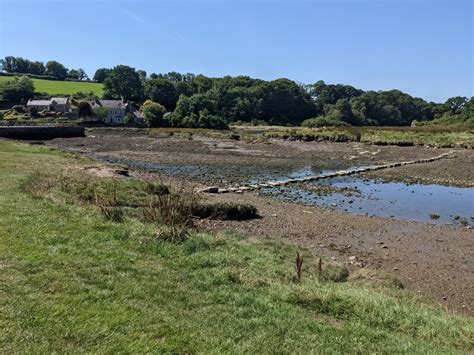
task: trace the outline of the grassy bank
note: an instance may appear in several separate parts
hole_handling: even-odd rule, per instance
[[[102,97],[103,91],[103,85],[99,83],[91,82],[84,82],[62,81],[51,80],[37,79],[32,79],[36,92],[44,92],[50,95],[56,95],[60,94],[69,95],[79,92],[87,93],[92,92],[97,96]],[[11,80],[11,77],[7,76],[0,76],[0,83],[3,81]]]
[[[428,145],[444,147],[465,147],[470,148],[474,147],[474,131],[470,129],[453,127],[434,126],[414,127],[351,127],[329,128],[293,128],[273,126],[264,127],[240,126],[232,126],[234,130],[244,135],[259,135],[266,138],[270,138],[309,141],[333,141],[337,142],[358,141],[371,144],[408,146],[417,145]]]
[[[0,329],[0,353],[85,352],[292,352],[387,352],[460,353],[473,351],[474,322],[426,304],[405,291],[368,284],[364,282],[332,282],[319,277],[318,259],[304,251],[303,275],[300,283],[295,278],[294,262],[296,249],[267,238],[252,238],[226,233],[213,234],[193,232],[181,244],[163,241],[156,232],[161,226],[128,215],[119,223],[107,220],[97,206],[84,199],[68,198],[79,194],[68,181],[60,194],[34,193],[25,188],[42,173],[59,176],[66,171],[82,171],[91,161],[44,147],[0,141]],[[120,193],[134,192],[138,185],[132,178],[124,178]],[[331,272],[332,264],[324,262],[326,273]]]

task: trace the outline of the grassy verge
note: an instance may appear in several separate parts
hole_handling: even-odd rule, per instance
[[[127,215],[120,224],[104,218],[98,206],[66,196],[77,195],[73,189],[51,197],[42,193],[35,195],[25,190],[39,169],[53,174],[88,165],[91,161],[44,147],[0,141],[0,349],[1,353],[88,352],[218,352],[376,352],[459,353],[473,351],[474,322],[426,304],[405,291],[373,286],[358,282],[332,282],[319,277],[319,261],[304,250],[303,274],[300,283],[295,280],[294,261],[296,248],[265,238],[249,238],[223,233],[211,234],[194,232],[181,243],[171,243],[157,237],[157,225]],[[325,262],[325,275],[335,272],[335,266]]]
[[[87,93],[92,92],[97,96],[102,97],[103,91],[103,85],[99,83],[91,82],[84,82],[62,81],[39,79],[32,78],[36,92],[44,92],[50,95],[56,95],[60,94],[69,95],[79,92]],[[12,77],[6,76],[0,76],[0,83],[4,81],[11,80]]]
[[[309,141],[333,141],[337,142],[358,141],[371,144],[408,146],[417,145],[429,145],[443,147],[461,147],[470,148],[474,147],[474,133],[473,129],[455,127],[435,126],[411,127],[351,127],[329,128],[293,128],[272,126],[264,127],[233,126],[232,128],[244,135],[257,135],[268,138]]]

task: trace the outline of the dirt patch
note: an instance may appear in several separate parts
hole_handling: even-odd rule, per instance
[[[405,287],[423,295],[436,303],[465,314],[474,314],[474,262],[472,258],[474,254],[474,231],[467,228],[456,228],[451,226],[437,225],[360,215],[278,201],[253,194],[229,195],[214,195],[209,199],[221,201],[232,201],[255,204],[262,219],[239,222],[223,221],[209,221],[207,227],[213,230],[228,229],[235,230],[251,235],[269,235],[291,243],[305,246],[318,255],[328,255],[347,265],[352,272],[364,267],[383,271],[400,280]]]

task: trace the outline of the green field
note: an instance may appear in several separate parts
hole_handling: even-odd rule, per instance
[[[36,79],[32,79],[35,87],[35,92],[44,92],[50,95],[61,95],[59,94],[69,95],[80,92],[88,93],[92,91],[96,96],[102,97],[103,91],[103,85],[99,83],[89,82],[56,81],[52,80]],[[7,76],[0,76],[0,83],[11,79],[11,77]]]
[[[163,240],[157,232],[162,226],[129,216],[119,223],[105,220],[96,204],[74,201],[72,193],[86,194],[77,182],[90,181],[90,176],[71,182],[66,177],[85,173],[81,167],[96,163],[75,155],[63,153],[47,147],[0,141],[0,353],[244,353],[462,353],[474,352],[474,323],[472,319],[454,315],[403,290],[359,281],[337,282],[321,280],[318,276],[318,258],[301,249],[305,257],[303,277],[299,283],[295,278],[294,260],[296,248],[269,238],[240,236],[232,233],[191,233],[188,239],[178,244]],[[120,183],[120,190],[136,187],[137,181],[130,177],[111,183],[110,178],[95,178],[101,184]],[[51,179],[39,189],[26,189],[43,173]],[[62,184],[62,191],[53,189],[56,183]]]

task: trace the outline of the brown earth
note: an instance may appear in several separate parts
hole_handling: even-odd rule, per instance
[[[347,264],[353,270],[364,266],[385,271],[397,277],[409,289],[417,292],[451,310],[470,315],[474,315],[474,232],[470,228],[428,224],[409,221],[361,215],[279,201],[253,193],[240,194],[208,195],[210,199],[248,202],[255,205],[263,218],[249,221],[204,221],[205,227],[211,229],[230,229],[253,235],[269,235],[307,248],[317,255],[327,255]],[[107,161],[130,164],[140,174],[150,175],[169,181],[188,184],[225,186],[247,180],[256,174],[263,179],[269,176],[283,176],[295,170],[310,167],[315,171],[325,169],[342,169],[358,164],[378,164],[411,160],[436,156],[452,149],[439,149],[423,147],[373,146],[357,143],[343,143],[271,141],[267,143],[250,143],[227,139],[196,137],[189,139],[174,137],[148,138],[144,132],[112,130],[92,130],[86,138],[56,139],[48,143],[66,150],[79,152]],[[453,157],[430,163],[401,167],[369,173],[367,176],[406,181],[415,181],[465,186],[474,186],[474,150],[457,150]]]

